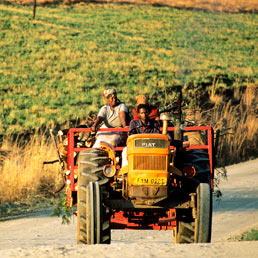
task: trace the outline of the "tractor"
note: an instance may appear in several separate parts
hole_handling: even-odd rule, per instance
[[[137,134],[128,136],[125,145],[116,147],[106,142],[101,142],[101,148],[89,148],[86,144],[78,144],[77,138],[79,133],[90,133],[90,128],[70,128],[67,134],[68,143],[67,148],[67,170],[65,174],[66,180],[67,206],[77,207],[76,213],[77,217],[77,243],[88,244],[109,244],[111,240],[111,229],[173,230],[174,243],[209,243],[211,238],[213,181],[214,175],[215,151],[214,133],[211,126],[189,126],[182,121],[180,100],[178,106],[177,119],[175,125],[171,124],[171,116],[168,110],[161,113],[160,120],[162,121],[161,134]],[[189,136],[194,132],[202,133],[203,142],[198,145],[190,145]],[[121,153],[126,146],[128,165],[123,166],[121,160]],[[99,131],[123,131],[127,134],[128,128],[106,128]]]

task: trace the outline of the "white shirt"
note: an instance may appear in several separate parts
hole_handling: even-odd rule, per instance
[[[128,113],[128,109],[126,105],[122,102],[120,102],[112,111],[109,104],[108,104],[102,107],[99,112],[98,115],[104,119],[104,124],[109,128],[115,128],[122,127],[122,125],[119,114],[122,110],[123,111]]]

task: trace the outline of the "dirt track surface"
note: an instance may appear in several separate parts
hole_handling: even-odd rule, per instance
[[[258,227],[258,159],[251,161],[228,167],[228,180],[221,182],[220,187],[223,194],[221,201],[214,201],[212,240],[210,244],[173,245],[173,233],[170,231],[112,231],[112,241],[111,245],[98,245],[92,246],[80,245],[76,245],[76,217],[70,225],[61,225],[61,218],[49,217],[50,211],[29,217],[0,222],[0,257],[81,257],[188,257],[258,257],[258,241],[246,242],[235,242],[227,239],[252,227]]]

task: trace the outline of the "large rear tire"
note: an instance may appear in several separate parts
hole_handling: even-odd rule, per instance
[[[195,199],[196,207],[195,218],[193,218],[192,214],[188,211],[184,214],[179,217],[176,230],[174,231],[175,243],[209,243],[211,240],[211,235],[212,213],[212,201],[211,188],[209,183],[200,183],[196,190],[196,194]]]
[[[110,222],[109,208],[104,205],[105,198],[107,198],[109,179],[104,176],[102,171],[104,166],[109,163],[108,153],[99,149],[87,149],[79,153],[79,160],[78,174],[77,213],[77,243],[90,244],[109,244],[111,239]]]

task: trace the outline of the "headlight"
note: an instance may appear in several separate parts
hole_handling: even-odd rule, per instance
[[[116,173],[116,169],[114,165],[108,164],[109,165],[105,165],[103,169],[103,174],[107,177],[113,177]]]

